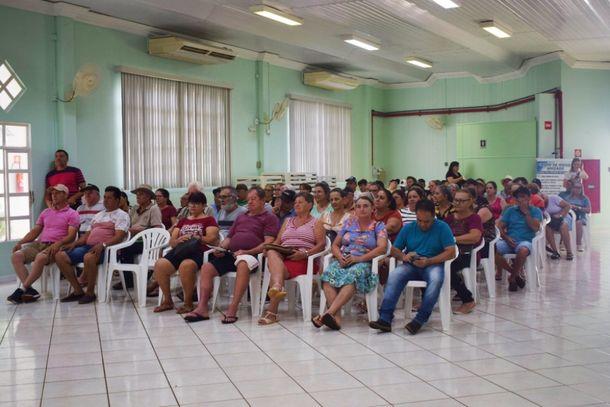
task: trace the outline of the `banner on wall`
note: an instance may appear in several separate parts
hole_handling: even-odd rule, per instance
[[[542,190],[545,194],[552,195],[556,195],[564,191],[563,181],[566,173],[569,172],[571,164],[571,159],[566,159],[538,158],[536,161],[536,177],[540,179],[542,184]]]

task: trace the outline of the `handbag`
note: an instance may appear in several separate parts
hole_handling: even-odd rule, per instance
[[[266,250],[272,250],[276,251],[281,254],[287,256],[292,255],[296,250],[295,248],[282,246],[281,245],[271,244],[266,244],[262,247]]]
[[[172,252],[176,259],[178,259],[180,262],[186,259],[193,258],[201,254],[202,252],[202,248],[199,239],[192,238],[186,241],[180,243],[173,248]]]

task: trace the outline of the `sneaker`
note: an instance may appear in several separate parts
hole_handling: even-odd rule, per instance
[[[584,249],[582,245],[577,245],[577,251],[580,252],[584,252]]]
[[[405,325],[405,329],[412,335],[414,335],[421,329],[422,325],[416,321],[414,320],[413,320]]]
[[[27,303],[33,302],[37,301],[40,297],[40,296],[39,292],[32,287],[28,287],[25,291],[22,296],[22,302]]]
[[[514,292],[518,291],[518,286],[517,282],[509,282],[509,288],[508,288],[510,292]]]
[[[24,293],[24,292],[21,288],[17,288],[11,295],[7,297],[8,301],[14,304],[18,304],[22,303],[22,297]]]
[[[392,330],[391,324],[380,319],[376,320],[378,321],[372,321],[369,323],[369,327],[375,329],[379,330],[383,332],[391,332],[391,328]]]
[[[95,301],[96,299],[96,295],[89,295],[85,294],[81,296],[81,297],[78,301],[79,304],[87,304]]]
[[[518,287],[522,289],[524,288],[526,284],[526,280],[520,276],[519,276],[517,277],[516,278],[516,283]]]

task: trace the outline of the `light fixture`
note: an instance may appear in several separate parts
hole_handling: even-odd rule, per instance
[[[427,60],[416,57],[408,57],[404,60],[406,60],[406,62],[421,68],[431,68],[433,64],[433,63]]]
[[[447,9],[455,8],[460,7],[460,5],[454,1],[450,0],[433,0],[435,3],[444,8]]]
[[[303,24],[303,20],[300,18],[277,9],[263,4],[250,7],[251,12],[260,16],[271,19],[280,23],[285,24],[291,26],[298,26]]]
[[[357,47],[364,49],[368,51],[375,51],[381,48],[379,44],[367,39],[358,36],[352,35],[342,37],[345,42]]]
[[[506,38],[511,37],[511,31],[508,27],[493,20],[487,20],[485,21],[481,21],[479,24],[480,27],[491,34],[499,38]]]

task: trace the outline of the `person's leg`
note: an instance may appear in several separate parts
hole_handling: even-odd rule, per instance
[[[159,307],[165,309],[173,309],[173,303],[171,295],[170,282],[171,277],[175,272],[176,270],[173,264],[168,260],[164,258],[161,258],[156,261],[154,269],[154,273],[155,279],[158,283],[161,290],[163,294],[163,300]]]
[[[528,247],[518,244],[516,252],[516,255],[511,272],[511,274],[509,277],[509,282],[515,283],[518,277],[520,277],[520,273],[530,253]]]
[[[405,263],[395,268],[392,272],[389,273],[388,279],[384,290],[383,299],[379,313],[379,319],[391,325],[394,315],[394,311],[397,303],[407,283],[412,280],[416,280],[421,277],[417,268],[409,263]],[[409,308],[412,304],[407,304]]]
[[[336,318],[335,316],[340,313],[342,306],[346,304],[352,298],[356,291],[355,283],[346,285],[340,288],[337,294],[332,303],[327,310],[326,313],[331,315]]]
[[[193,308],[193,293],[195,288],[196,280],[196,272],[198,268],[196,262],[190,259],[182,260],[178,270],[184,295],[184,308],[187,309]]]
[[[558,250],[557,245],[555,239],[554,232],[549,223],[549,225],[546,226],[545,231],[546,239],[547,243],[551,248],[554,253],[558,253]]]
[[[238,263],[236,273],[236,279],[233,294],[233,298],[227,310],[226,317],[235,317],[237,313],[238,307],[240,303],[243,296],[248,288],[250,276],[250,271],[246,262],[242,261]]]
[[[507,270],[510,274],[511,270],[511,266],[504,257],[505,253],[506,254],[512,253],[512,249],[504,240],[500,239],[496,244],[495,256],[496,276],[497,280],[501,279],[503,270]]]
[[[561,225],[560,229],[560,233],[564,246],[565,246],[568,257],[572,254],[571,243],[572,245],[569,227],[566,221],[564,221]]]
[[[424,269],[422,273],[424,279],[427,285],[426,290],[423,296],[421,305],[414,319],[420,326],[427,322],[439,297],[440,292],[444,281],[444,267],[441,263],[436,265],[429,266]]]
[[[25,259],[25,255],[22,250],[18,250],[12,254],[11,259],[12,264],[16,274],[25,290],[25,286],[27,279],[28,275],[28,271],[24,264],[26,264]]]
[[[213,290],[213,278],[219,275],[217,270],[212,263],[206,263],[201,267],[200,278],[200,296],[197,307],[193,312],[199,315],[204,317],[208,317],[209,313],[208,306],[208,302]]]
[[[463,276],[461,270],[470,266],[470,254],[460,254],[451,264],[451,288],[456,291],[458,296],[463,304],[470,303],[474,301],[472,294],[468,289],[465,284]]]
[[[34,282],[38,280],[42,274],[45,265],[49,264],[49,257],[47,251],[43,251],[36,255],[35,259],[31,264],[31,270],[25,281],[23,283],[24,289],[30,288]]]
[[[582,244],[583,228],[583,224],[582,220],[576,220],[576,238],[577,242],[576,243],[579,249]]]
[[[78,281],[75,273],[75,269],[72,262],[71,258],[67,252],[63,251],[59,251],[55,256],[55,261],[61,273],[71,286],[75,295],[83,295],[84,293]],[[77,249],[79,252],[81,247],[77,247],[69,253],[78,254]]]
[[[95,296],[95,288],[97,281],[98,270],[98,266],[99,260],[101,255],[97,255],[89,252],[84,255],[83,261],[84,265],[84,273],[86,277],[87,281],[87,288],[85,294],[89,296]]]

